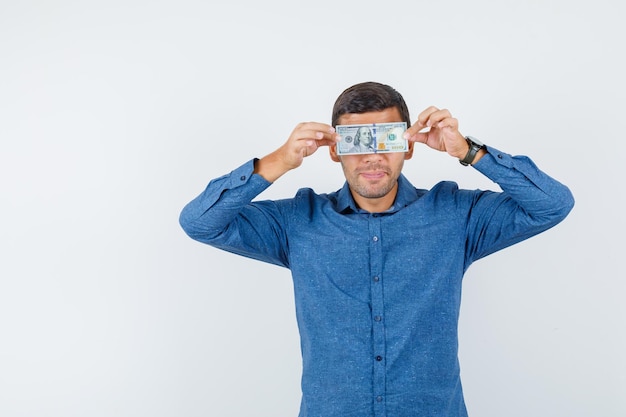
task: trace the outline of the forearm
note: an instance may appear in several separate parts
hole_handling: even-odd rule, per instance
[[[283,158],[277,150],[256,161],[254,167],[254,173],[259,175],[269,182],[273,183],[292,168],[286,165]]]
[[[556,217],[562,220],[569,212],[573,206],[574,202],[573,196],[568,188],[539,169],[529,158],[522,156],[512,156],[489,147],[480,160],[473,163],[474,167],[499,185],[507,196],[513,199],[525,212],[532,216],[541,216]]]
[[[302,164],[303,159],[313,154],[322,146],[330,146],[335,145],[340,138],[335,132],[334,128],[326,124],[311,122],[298,124],[285,144],[271,153],[257,161],[255,165],[255,173],[261,176],[271,183],[276,180],[290,170],[297,168]]]
[[[467,266],[476,260],[549,229],[563,220],[573,207],[574,199],[568,188],[538,169],[529,158],[521,156],[514,157],[489,147],[480,161],[473,164],[476,169],[498,184],[503,189],[502,193],[486,191],[473,193],[473,201],[468,218]]]
[[[271,184],[259,176],[253,176],[254,161],[250,161],[228,174],[212,180],[203,192],[186,205],[181,212],[179,220],[182,227],[188,235],[194,239],[208,243],[211,239],[225,230],[233,220],[256,196]]]

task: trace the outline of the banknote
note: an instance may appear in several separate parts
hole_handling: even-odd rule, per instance
[[[337,145],[337,154],[341,155],[369,153],[408,152],[408,144],[403,135],[407,128],[406,122],[398,122],[396,123],[366,124],[356,125],[336,125],[336,133],[341,136],[341,140]]]

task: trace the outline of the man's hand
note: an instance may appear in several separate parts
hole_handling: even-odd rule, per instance
[[[333,127],[327,124],[312,122],[299,123],[292,132],[286,143],[275,151],[259,160],[255,166],[255,172],[263,177],[269,182],[273,182],[289,170],[299,167],[302,163],[304,158],[309,156],[316,152],[319,147],[324,146],[331,146],[337,143],[340,139]]]
[[[440,109],[432,106],[421,112],[416,123],[407,130],[404,135],[405,139],[414,142],[421,142],[434,149],[445,152],[454,157],[459,159],[463,159],[469,150],[469,146],[465,138],[458,130],[458,120],[452,117],[451,113],[446,109]],[[485,152],[481,151],[474,160],[474,164]],[[419,132],[426,128],[430,128],[430,131]]]

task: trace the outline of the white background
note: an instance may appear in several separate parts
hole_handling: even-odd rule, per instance
[[[509,153],[530,155],[538,165],[571,188],[578,203],[569,217],[553,230],[476,263],[466,275],[460,330],[462,376],[470,415],[484,417],[521,416],[626,416],[624,222],[624,140],[625,86],[623,5],[618,1],[456,1],[448,2],[290,1],[20,1],[0,0],[0,416],[190,416],[296,416],[299,405],[300,354],[289,271],[215,250],[188,239],[178,225],[178,212],[215,177],[228,172],[252,157],[261,157],[282,144],[299,121],[329,122],[332,104],[341,91],[354,83],[371,80],[391,84],[405,96],[414,117],[429,104],[449,108],[459,120],[461,131]],[[421,146],[404,171],[417,187],[428,188],[441,179],[455,180],[464,188],[494,188],[494,184],[452,159]],[[325,193],[339,188],[344,180],[340,169],[323,149],[264,193],[265,198],[289,197],[303,185]]]

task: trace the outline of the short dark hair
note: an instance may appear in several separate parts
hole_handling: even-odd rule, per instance
[[[397,108],[404,122],[410,127],[410,120],[409,111],[405,102],[401,94],[393,88],[387,85],[375,82],[364,82],[352,86],[343,91],[339,96],[335,102],[332,113],[332,127],[336,126],[340,117],[345,114],[352,113],[362,113],[374,111],[382,111],[388,108],[395,107]]]

